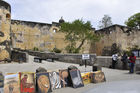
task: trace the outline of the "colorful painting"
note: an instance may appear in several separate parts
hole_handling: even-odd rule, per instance
[[[9,74],[11,75],[7,75],[5,76],[4,85],[4,93],[20,93],[20,87],[19,78],[19,74]]]
[[[21,72],[20,75],[20,89],[21,93],[35,93],[35,82],[34,73],[27,73],[29,72],[25,73],[27,72]]]
[[[49,73],[51,84],[52,90],[56,89],[61,88],[61,83],[60,79],[59,72],[56,72],[54,71]]]
[[[98,83],[106,81],[104,73],[102,71],[98,71],[96,72],[92,72],[91,75],[92,83]]]
[[[69,82],[68,81],[68,75],[69,77],[68,70],[66,69],[64,70],[60,70],[59,73],[61,81],[61,86],[63,87],[67,87]]]
[[[91,83],[91,77],[90,72],[85,72],[87,73],[81,73],[82,79],[84,84],[88,84]]]
[[[73,86],[74,88],[83,87],[84,86],[81,76],[81,74],[79,70],[70,70],[70,74],[72,81]]]
[[[36,74],[37,80],[37,93],[47,93],[52,92],[51,87],[49,75],[49,73],[38,73]]]

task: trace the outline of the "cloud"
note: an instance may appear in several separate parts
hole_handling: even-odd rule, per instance
[[[112,17],[112,20],[114,24],[119,24],[123,25],[126,19],[132,15],[140,11],[140,5],[139,7],[140,1],[138,0],[23,0],[5,0],[10,3],[12,7],[12,18],[15,19],[26,20],[43,22],[47,23],[51,23],[53,21],[58,21],[62,15],[66,21],[73,21],[73,20],[82,18],[86,21],[88,20],[92,22],[93,26],[93,27],[97,27],[99,21],[100,21],[104,14],[107,14]]]

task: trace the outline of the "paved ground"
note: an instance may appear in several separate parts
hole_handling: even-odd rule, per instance
[[[54,90],[56,91],[53,91],[53,93],[83,93],[87,91],[90,91],[92,89],[96,89],[101,90],[100,86],[107,86],[105,85],[110,86],[107,84],[113,83],[112,85],[114,84],[115,86],[114,82],[126,82],[131,80],[133,80],[131,81],[136,80],[140,81],[140,75],[138,74],[128,74],[128,71],[127,70],[123,71],[121,70],[117,70],[105,68],[102,69],[105,74],[105,75],[107,82],[103,83],[95,84],[88,84],[81,88],[80,88],[75,89],[70,87]],[[36,69],[41,66],[42,67],[46,68],[48,70],[54,70],[54,71],[58,69],[64,69],[71,65],[74,65],[78,67],[81,71],[82,72],[86,71],[84,66],[80,66],[75,64],[66,63],[58,62],[50,62],[44,61],[41,63],[37,63],[33,62],[33,57],[30,56],[29,61],[29,63],[25,63],[17,64],[19,63],[4,64],[0,64],[0,72],[1,70],[4,74],[8,73],[23,72],[35,72]],[[89,65],[86,70],[87,71],[91,71],[92,69]],[[107,93],[113,93],[113,92],[104,92]],[[98,93],[96,90],[94,93]],[[124,93],[122,92],[117,92],[119,93]],[[129,93],[133,93],[133,92],[129,92]],[[114,93],[117,93],[115,91]],[[134,92],[134,93],[138,93],[136,92]],[[99,93],[101,93],[100,91]],[[118,85],[119,87],[119,84]]]

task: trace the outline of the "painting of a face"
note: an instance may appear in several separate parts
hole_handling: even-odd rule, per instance
[[[37,93],[47,93],[51,92],[51,86],[49,77],[49,73],[38,73],[36,74],[37,80]]]
[[[48,93],[48,91],[50,87],[50,85],[48,77],[44,75],[41,75],[38,79],[37,84],[38,82],[38,87],[40,88],[41,92],[42,93]]]

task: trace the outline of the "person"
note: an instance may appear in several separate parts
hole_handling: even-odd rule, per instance
[[[21,93],[23,93],[28,92],[33,85],[33,83],[27,83],[28,76],[29,75],[25,74],[21,81]]]
[[[122,63],[123,61],[122,68],[124,70],[128,69],[127,68],[128,57],[126,53],[125,52],[121,58]]]
[[[118,59],[118,54],[116,53],[117,54],[113,54],[112,57],[112,68],[115,69]]]
[[[135,57],[134,53],[131,53],[131,56],[129,57],[130,63],[129,62],[130,66],[130,72],[128,73],[134,73],[134,68],[136,59],[136,55]]]

